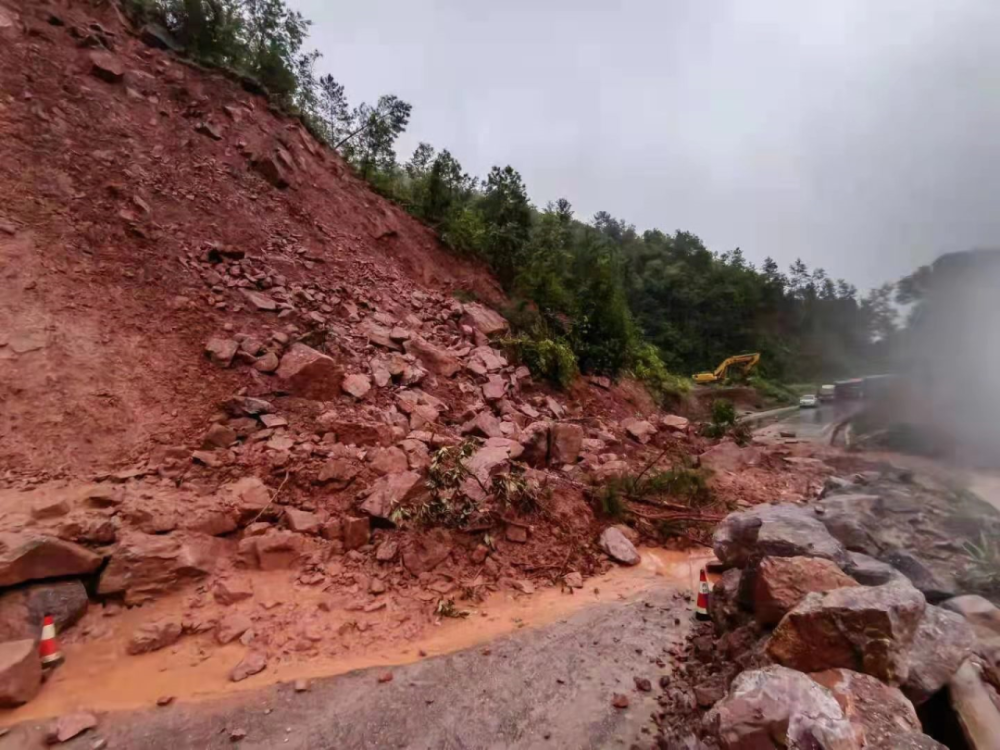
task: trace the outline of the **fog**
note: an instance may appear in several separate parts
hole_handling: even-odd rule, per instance
[[[469,171],[482,176],[492,164],[511,164],[522,172],[535,204],[566,196],[582,218],[604,209],[643,228],[686,229],[699,234],[713,250],[739,247],[756,263],[771,255],[785,267],[798,256],[864,288],[899,278],[943,253],[1000,244],[1000,214],[992,204],[1000,186],[1000,140],[994,136],[1000,125],[1000,47],[993,38],[1000,25],[1000,4],[991,0],[844,0],[834,3],[644,0],[611,3],[594,0],[489,3],[453,0],[347,3],[292,0],[314,24],[310,43],[324,52],[318,68],[344,83],[352,103],[394,92],[415,105],[411,124],[398,149],[403,160],[419,140],[450,149]]]

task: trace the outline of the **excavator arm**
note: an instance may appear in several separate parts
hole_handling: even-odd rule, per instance
[[[717,382],[723,380],[731,367],[735,367],[740,366],[744,375],[748,375],[759,362],[760,358],[760,353],[750,353],[730,357],[725,360],[712,372],[704,372],[695,374],[693,378],[696,383],[708,383]]]

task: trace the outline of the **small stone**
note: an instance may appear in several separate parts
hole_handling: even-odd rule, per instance
[[[507,523],[505,535],[507,540],[515,543],[522,544],[526,543],[528,540],[528,529],[523,525]]]
[[[218,603],[225,605],[230,605],[253,597],[253,588],[250,580],[234,579],[224,579],[216,582],[213,588],[213,596]]]
[[[160,620],[144,623],[134,632],[127,648],[128,653],[134,655],[141,654],[161,649],[171,645],[179,639],[182,633],[182,623],[177,619],[165,618]]]
[[[125,70],[120,59],[111,53],[106,51],[101,50],[92,52],[88,55],[91,63],[91,73],[96,77],[108,83],[115,83],[119,82],[124,78]]]
[[[387,671],[382,673],[378,677],[378,683],[387,683],[392,681],[394,676],[392,672]]]
[[[583,579],[581,573],[575,571],[566,574],[564,577],[564,581],[567,586],[571,588],[579,589],[583,588]]]
[[[241,728],[230,730],[229,738],[231,742],[237,742],[244,739],[247,735],[247,731]]]
[[[207,357],[212,361],[222,367],[229,367],[238,349],[239,344],[235,340],[213,337],[206,342],[204,351]]]
[[[367,376],[356,373],[345,377],[342,383],[342,390],[357,399],[363,399],[371,389],[371,381]]]
[[[651,681],[648,679],[640,677],[634,677],[634,682],[636,687],[639,691],[646,692],[650,692],[652,689]]]
[[[297,679],[294,684],[294,691],[298,693],[307,692],[310,688],[310,684],[308,680],[304,679]]]
[[[96,718],[93,714],[82,712],[60,716],[50,728],[47,738],[48,744],[64,743],[91,729],[96,727],[98,723]]]
[[[253,624],[247,615],[240,613],[235,613],[225,617],[220,621],[216,631],[216,639],[219,644],[224,645],[229,643],[235,640],[252,628]]]
[[[266,657],[263,653],[255,651],[251,651],[235,666],[230,675],[231,682],[239,682],[264,670],[267,666],[267,661]]]
[[[619,694],[615,694],[612,701],[612,705],[617,709],[625,709],[629,707],[630,703],[628,697],[624,695]]]
[[[255,370],[265,373],[271,373],[277,370],[279,366],[279,359],[274,352],[268,352],[254,362],[253,366]]]
[[[168,706],[174,702],[175,697],[171,695],[172,696],[162,696],[156,700],[157,706],[163,707]]]

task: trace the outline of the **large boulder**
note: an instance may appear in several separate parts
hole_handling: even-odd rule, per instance
[[[615,561],[630,566],[639,564],[641,557],[632,543],[621,529],[616,526],[605,528],[599,539],[599,545],[604,552]]]
[[[451,552],[453,543],[448,532],[442,529],[433,529],[428,533],[411,536],[405,542],[402,549],[402,562],[407,571],[416,576],[429,572],[447,559]]]
[[[820,521],[808,509],[792,504],[764,505],[728,515],[715,530],[713,537],[713,548],[717,557],[727,566],[745,567],[751,559],[765,556],[780,557],[813,557],[831,560],[843,568],[848,562],[847,554],[842,545],[832,537]]]
[[[461,322],[488,337],[498,335],[507,330],[508,324],[503,316],[479,303],[474,302],[463,304]]]
[[[979,595],[962,595],[943,602],[940,606],[944,609],[962,615],[972,627],[978,639],[983,642],[1000,646],[1000,610],[990,601]]]
[[[85,587],[79,579],[39,584],[12,590],[0,596],[0,642],[27,638],[39,640],[43,620],[46,615],[52,616],[57,632],[61,632],[79,620],[86,613],[89,603]]]
[[[716,445],[699,455],[699,465],[713,472],[735,472],[747,467],[759,463],[761,456],[760,450],[751,446],[743,447],[728,439],[724,439]]]
[[[830,533],[844,545],[846,549],[877,557],[882,548],[873,536],[877,522],[876,508],[880,505],[881,501],[877,495],[852,493],[826,496],[814,506],[814,512]]]
[[[923,703],[948,683],[967,657],[971,655],[976,643],[976,636],[972,627],[961,615],[932,605],[927,605],[908,652],[909,673],[902,687],[907,696],[917,704]]]
[[[826,559],[803,557],[765,557],[755,569],[754,573],[752,597],[755,616],[758,622],[765,625],[775,625],[808,594],[814,592],[823,592],[842,587],[857,586],[857,582],[847,575],[834,563]]]
[[[104,558],[76,544],[31,531],[17,532],[0,532],[0,587],[10,586],[29,581],[93,573],[101,564]]]
[[[630,416],[621,422],[622,427],[630,437],[643,444],[648,443],[656,433],[657,429],[654,425],[647,421],[638,419]]]
[[[892,549],[882,553],[881,561],[891,565],[909,579],[914,586],[923,593],[929,602],[938,603],[955,596],[960,592],[955,576],[951,572],[936,564],[933,560],[904,549]]]
[[[849,560],[845,570],[852,578],[863,585],[874,586],[882,585],[890,582],[908,579],[892,566],[860,552],[848,552]]]
[[[432,344],[422,337],[415,335],[403,344],[406,352],[415,356],[420,359],[425,369],[444,378],[450,378],[462,370],[463,366],[460,360],[446,351]]]
[[[523,461],[534,467],[542,467],[548,462],[551,426],[550,422],[538,421],[528,425],[520,434],[520,443],[523,450]]]
[[[477,502],[485,501],[491,492],[493,481],[493,477],[508,470],[511,460],[518,458],[523,453],[520,443],[504,438],[490,438],[471,456],[463,460],[462,464],[467,474],[460,487],[461,492]]]
[[[483,410],[467,421],[461,428],[461,435],[471,435],[485,438],[498,437],[503,437],[499,421],[493,413],[487,410]]]
[[[41,664],[37,650],[36,642],[30,638],[0,643],[0,707],[9,708],[24,704],[36,696],[40,689],[42,678]]]
[[[332,400],[340,394],[344,375],[343,370],[334,359],[301,343],[294,343],[282,356],[276,375],[281,382],[283,390],[300,397],[317,400]]]
[[[871,676],[844,669],[833,669],[811,674],[811,678],[830,691],[840,706],[847,720],[851,723],[860,746],[866,748],[891,748],[901,750],[905,748],[922,746],[918,744],[892,744],[904,737],[916,735],[915,740],[924,737],[921,725],[913,705],[899,689],[885,684]]]
[[[291,568],[298,560],[302,551],[302,537],[292,532],[272,528],[260,536],[249,537],[244,539],[241,544],[241,551],[246,561],[254,565],[261,570],[275,570]]]
[[[153,535],[132,531],[124,533],[112,553],[110,562],[101,575],[97,593],[102,596],[123,595],[126,604],[131,605],[143,603],[178,587],[184,582],[206,576],[213,571],[217,562],[224,557],[227,543],[217,538],[193,532],[180,532],[168,535]]]
[[[271,492],[265,484],[257,477],[249,476],[224,485],[220,487],[219,496],[225,506],[231,508],[236,514],[241,522],[246,522],[256,518],[270,505],[272,498]]]
[[[898,685],[906,682],[909,672],[908,652],[927,606],[924,596],[909,584],[900,582],[874,587],[845,587],[826,592],[809,594],[780,621],[767,646],[767,653],[777,663],[805,672],[820,671],[832,668],[843,668],[870,674],[890,684]]]
[[[550,435],[549,462],[555,465],[571,464],[576,463],[581,451],[584,434],[583,428],[577,424],[562,422],[552,424]]]
[[[854,729],[831,692],[800,672],[778,666],[742,672],[732,683],[729,694],[714,706],[706,717],[706,725],[724,750],[763,750],[783,748],[818,750],[859,750],[862,746],[857,739]]]
[[[108,83],[117,83],[122,81],[125,75],[125,68],[120,58],[108,51],[103,49],[93,51],[89,53],[88,58],[91,64],[91,73],[96,77]]]
[[[956,493],[924,477],[885,472],[858,475],[858,485],[831,488],[814,507],[817,516],[832,534],[849,550],[870,556],[899,570],[934,604],[960,592],[957,583],[966,572],[966,556],[954,552],[964,540],[977,541],[983,533],[1000,526],[1000,512],[971,493]]]
[[[359,508],[371,517],[384,521],[391,522],[391,515],[395,508],[407,499],[416,491],[420,489],[420,474],[410,471],[384,475],[378,479],[369,489],[365,498]]]

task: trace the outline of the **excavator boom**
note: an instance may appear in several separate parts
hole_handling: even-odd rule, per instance
[[[717,382],[725,379],[728,370],[732,367],[740,366],[744,375],[748,375],[758,363],[760,359],[760,353],[750,353],[730,357],[725,360],[712,372],[704,372],[695,374],[693,378],[696,383],[708,383]]]

